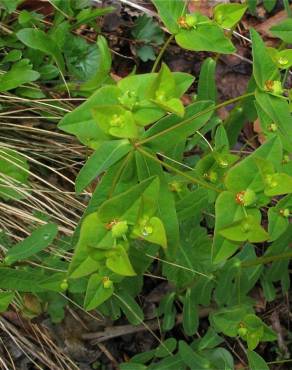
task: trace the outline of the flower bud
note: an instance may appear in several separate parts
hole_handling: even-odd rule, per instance
[[[265,83],[265,90],[272,93],[277,95],[281,95],[283,94],[283,90],[282,86],[281,81],[275,80],[267,80]]]
[[[240,191],[242,192],[237,193],[235,199],[238,204],[246,206],[252,205],[255,202],[256,198],[256,193],[251,189],[247,189],[244,191]]]
[[[215,183],[216,183],[218,179],[218,175],[217,172],[211,170],[208,175],[208,178],[210,182]]]
[[[60,287],[63,291],[66,291],[67,290],[69,285],[68,284],[67,279],[64,279],[61,284]]]
[[[272,132],[276,132],[278,130],[278,126],[274,123],[271,123],[268,127],[268,131]]]
[[[119,238],[126,234],[128,230],[128,228],[127,221],[118,221],[113,225],[111,229],[113,238]]]
[[[240,337],[245,337],[245,336],[247,333],[247,328],[245,327],[240,327],[237,332]]]
[[[102,280],[103,286],[106,290],[107,289],[111,288],[113,286],[113,282],[110,280],[108,276],[105,276],[105,278],[104,276]]]
[[[248,233],[250,231],[251,227],[249,223],[248,222],[244,222],[242,225],[242,230],[244,233]]]
[[[181,183],[177,182],[178,181],[173,181],[173,182],[169,184],[170,189],[173,193],[174,192],[178,193],[182,191],[182,188]]]
[[[284,208],[286,209],[281,209],[279,212],[283,217],[288,218],[289,218],[290,214],[290,212],[288,208]]]
[[[185,19],[185,21],[187,25],[189,28],[193,28],[197,23],[197,16],[192,14],[186,14]]]
[[[218,11],[215,16],[215,20],[218,24],[222,24],[223,18],[223,13],[220,11]]]
[[[277,61],[280,66],[283,67],[287,65],[289,61],[288,60],[287,58],[283,57],[279,57]]]

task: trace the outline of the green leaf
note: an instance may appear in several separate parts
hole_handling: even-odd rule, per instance
[[[32,67],[28,59],[23,59],[12,65],[11,69],[7,72],[0,76],[0,92],[8,91],[9,90],[14,89],[19,86],[36,80],[39,78],[40,74],[32,69]]]
[[[151,90],[151,87],[157,79],[158,73],[147,73],[149,74],[131,75],[119,81],[118,86],[122,91],[123,94],[120,100],[125,96],[130,95],[136,104],[133,112],[136,122],[140,125],[144,126],[156,121],[165,115],[165,111],[156,104],[146,99],[155,98],[155,91]],[[170,79],[174,80],[174,87],[172,91],[172,97],[179,98],[187,90],[194,80],[193,76],[185,73],[177,72],[173,72]]]
[[[112,105],[119,104],[118,98],[122,92],[115,86],[104,86],[91,95],[89,99],[83,103],[71,112],[65,115],[58,125],[60,129],[68,133],[75,134],[78,138],[81,137],[88,138],[88,129],[95,126],[94,135],[90,139],[100,140],[100,137],[103,133],[97,124],[92,116],[91,111],[94,108],[96,108],[100,105]],[[105,141],[104,134],[101,139]]]
[[[174,338],[168,338],[157,347],[155,351],[155,357],[162,358],[169,356],[172,352],[173,353],[177,346],[177,340]]]
[[[14,49],[15,50],[10,50],[5,56],[2,60],[1,63],[15,62],[21,59],[22,55],[22,52],[20,50]]]
[[[272,11],[275,6],[277,2],[277,0],[263,0],[263,3],[265,8],[268,12]]]
[[[119,365],[120,369],[121,370],[147,370],[147,367],[144,365],[137,363],[133,362],[131,363],[124,363]]]
[[[181,340],[180,342],[179,340],[179,354],[185,364],[189,366],[192,369],[204,369],[209,367],[210,369],[210,363],[208,359],[200,354],[195,353],[189,345],[185,342]]]
[[[149,60],[154,61],[156,58],[154,50],[152,46],[148,45],[145,45],[137,49],[136,50],[137,55],[143,62],[147,62]]]
[[[211,240],[208,236],[205,228],[200,227],[198,223],[201,218],[194,215],[194,218],[187,223],[188,227],[186,231],[184,226],[183,230],[185,230],[181,236],[181,242],[177,249],[177,253],[174,260],[175,264],[182,266],[181,268],[165,263],[163,267],[163,272],[171,282],[179,289],[185,289],[186,286],[194,284],[193,289],[197,292],[193,294],[197,297],[197,303],[206,306],[210,305],[211,293],[214,287],[214,283],[210,272],[212,271],[211,254]]]
[[[109,269],[118,274],[125,276],[133,276],[137,275],[133,268],[128,256],[123,246],[121,245],[117,245],[114,249],[110,256],[106,260],[106,265]]]
[[[7,13],[12,13],[16,10],[18,5],[22,3],[25,0],[1,0],[0,6],[2,7],[2,6],[9,12]]]
[[[285,173],[274,173],[276,174],[265,176],[269,178],[267,185],[265,189],[265,194],[272,197],[277,195],[288,194],[292,193],[292,177]]]
[[[56,224],[47,224],[40,227],[32,232],[31,235],[8,250],[5,259],[5,263],[9,264],[13,264],[14,262],[23,260],[39,252],[49,246],[53,241],[57,235],[58,229]]]
[[[216,65],[216,61],[215,60],[211,58],[206,58],[208,59],[205,59],[202,65],[200,70],[200,74],[198,84],[197,100],[208,100],[216,102],[217,98],[217,92],[215,80]]]
[[[270,48],[267,50],[272,53],[270,54],[274,62],[277,66],[278,68],[283,69],[289,69],[292,65],[292,50],[290,49],[286,49],[278,51],[276,49]]]
[[[9,305],[13,299],[15,294],[14,292],[0,292],[0,312],[4,312],[7,311]]]
[[[80,236],[77,244],[75,250],[73,258],[69,266],[69,270],[68,272],[71,278],[79,278],[87,275],[97,270],[99,266],[99,263],[93,259],[91,257],[88,252],[88,247],[95,248],[98,244],[98,243],[106,233],[107,231],[106,229],[95,212],[90,214],[85,217],[81,225],[80,232]]]
[[[195,334],[198,328],[199,322],[198,308],[197,301],[196,297],[197,298],[192,289],[188,288],[185,295],[183,309],[183,326],[184,330],[187,335],[191,336]]]
[[[167,247],[167,240],[164,226],[162,221],[157,217],[151,217],[150,219],[142,220],[138,226],[134,230],[133,234],[138,237],[152,243],[157,244],[165,248]]]
[[[137,18],[131,31],[132,36],[137,40],[140,40],[148,43],[152,42],[158,45],[162,44],[164,40],[164,33],[159,26],[157,22],[153,21],[153,18],[150,17],[145,14],[142,15]]]
[[[38,69],[38,73],[39,72],[41,76],[39,77],[43,80],[49,80],[53,79],[57,77],[59,73],[58,69],[55,65],[51,64],[47,64],[42,66],[41,65]]]
[[[176,313],[176,309],[174,305],[174,302],[176,294],[173,292],[164,296],[160,302],[159,309],[159,315],[163,315],[163,320],[162,327],[163,331],[167,331],[172,329],[175,324]]]
[[[89,158],[79,173],[76,179],[75,186],[76,192],[79,193],[87,186],[98,176],[126,155],[130,150],[132,146],[130,144],[128,140],[116,140],[114,141],[105,141]]]
[[[184,363],[181,357],[177,354],[174,354],[176,355],[166,357],[166,358],[161,361],[157,363],[152,364],[146,369],[149,370],[175,370],[179,369],[182,370],[186,370],[186,366],[184,366]]]
[[[259,35],[255,30],[251,29],[252,48],[253,56],[253,75],[257,84],[260,89],[265,90],[265,83],[268,81],[279,80],[280,78],[278,70],[268,52],[266,48],[264,43]]]
[[[110,222],[114,220],[125,219],[125,215],[137,200],[141,197],[148,187],[153,186],[153,190],[156,192],[159,187],[159,179],[153,176],[149,178],[132,187],[128,190],[118,195],[113,197],[105,202],[101,205],[98,211],[98,215],[101,220],[106,223]]]
[[[156,76],[152,83],[149,87],[145,97],[149,99],[160,107],[168,112],[174,113],[182,117],[184,114],[184,107],[182,103],[176,96],[176,83],[174,75],[164,63],[159,72]]]
[[[169,98],[175,96],[175,84],[176,86],[174,75],[167,66],[167,65],[163,63],[159,72],[155,76],[155,77],[148,90],[146,93],[146,97],[151,98],[155,100],[161,101],[165,101]]]
[[[260,341],[272,341],[276,340],[277,336],[276,335],[260,318],[253,314],[248,314],[243,318],[242,323],[247,330],[247,334],[241,335],[247,342],[249,351],[250,350],[252,350],[256,348]]]
[[[272,241],[276,240],[286,229],[287,228],[289,223],[288,218],[283,217],[275,207],[271,207],[268,211],[269,226],[268,231],[270,236],[268,240]]]
[[[84,303],[84,308],[88,311],[92,310],[99,306],[111,297],[114,291],[114,288],[112,284],[108,287],[105,287],[103,283],[103,277],[98,274],[93,274],[89,279],[87,287],[86,292]]]
[[[58,292],[62,291],[61,285],[66,275],[62,273],[54,273],[46,274],[39,270],[31,271],[11,269],[11,268],[0,267],[0,288],[3,289],[15,290],[19,292],[29,292],[36,293],[40,292],[53,291]]]
[[[258,169],[257,163],[254,159],[261,158],[271,162],[276,168],[280,165],[282,157],[282,146],[280,141],[278,137],[273,137],[257,149],[250,155],[245,158],[229,170],[225,178],[225,184],[228,190],[233,191],[237,193],[246,189],[250,189],[256,192],[262,191],[264,187],[262,176]]]
[[[24,87],[19,87],[15,90],[15,94],[18,96],[27,98],[32,99],[39,99],[46,98],[46,95],[39,89],[35,87],[33,88],[26,86],[22,86]]]
[[[236,257],[236,260],[235,257],[231,260],[227,261],[221,270],[219,276],[216,280],[215,298],[217,303],[222,306],[222,305],[227,303],[229,298],[231,298],[225,293],[227,292],[231,292],[233,288],[233,280],[240,274],[241,274],[240,266],[240,262]]]
[[[136,363],[144,363],[142,364],[149,362],[154,357],[155,351],[156,350],[150,350],[145,352],[139,353],[135,355],[131,358],[131,362]]]
[[[287,214],[292,213],[292,196],[288,195],[280,200],[275,207],[269,208],[268,212],[268,216],[269,224],[268,229],[270,237],[270,241],[276,240],[279,236],[285,232],[289,224],[289,215],[287,218]]]
[[[271,119],[272,123],[276,124],[276,130],[275,134],[280,137],[283,144],[284,149],[290,152],[292,151],[292,120],[291,115],[289,110],[289,106],[287,102],[281,98],[265,93],[256,90],[255,98],[257,102],[262,109]]]
[[[211,351],[210,352],[210,356],[209,360],[211,361],[213,365],[215,365],[217,370],[233,370],[234,368],[234,361],[232,356],[231,353],[224,348],[217,348]]]
[[[248,7],[244,4],[217,4],[213,10],[214,14],[214,18],[217,23],[223,28],[231,29],[232,28],[238,23],[244,14],[247,8]]]
[[[144,315],[142,310],[133,297],[131,297],[128,293],[119,291],[119,293],[115,295],[120,307],[131,324],[136,325],[138,325],[142,323],[144,319]]]
[[[257,267],[253,266],[247,267],[243,269],[240,270],[240,275],[236,277],[238,278],[237,281],[239,283],[239,287],[238,288],[242,294],[247,294],[254,286],[259,278],[261,274],[263,269],[263,265],[258,265]],[[243,249],[242,250],[237,256],[241,261],[242,262],[253,260],[257,257],[253,246],[248,244],[245,244]]]
[[[183,104],[180,99],[176,98],[172,98],[166,101],[159,101],[155,100],[155,104],[156,104],[167,112],[176,114],[177,116],[182,117],[184,116],[184,108]]]
[[[216,214],[214,236],[212,250],[212,256],[214,263],[217,263],[223,261],[229,257],[237,250],[239,246],[239,242],[231,241],[226,239],[222,236],[220,232],[222,229],[227,227],[234,222],[241,220],[245,217],[245,213],[242,206],[236,203],[235,198],[235,194],[228,191],[223,191],[218,197],[215,204],[215,216]],[[252,210],[248,209],[245,211],[253,216],[260,216],[257,210]]]
[[[92,112],[93,117],[96,121],[99,126],[105,134],[120,138],[135,138],[137,135],[137,127],[136,127],[133,114],[129,111],[120,106],[116,105],[112,105],[106,106],[99,106],[93,109]]]
[[[218,25],[209,20],[209,18],[204,16],[199,13],[195,13],[198,19],[198,23],[195,28],[189,29],[182,29],[176,34],[175,39],[179,46],[188,50],[199,51],[207,51],[225,54],[228,54],[234,52],[235,48],[232,43],[229,39],[225,37],[224,32]]]
[[[212,327],[209,327],[205,335],[196,342],[196,349],[197,347],[199,351],[201,351],[205,349],[210,349],[216,347],[225,340],[217,334]]]
[[[183,1],[181,0],[174,1],[156,0],[151,0],[154,4],[158,11],[159,15],[169,31],[174,34],[178,32],[179,31],[178,20],[184,14],[185,10],[185,6]]]
[[[53,39],[47,34],[41,30],[30,28],[24,28],[16,33],[17,38],[27,46],[33,49],[39,50],[53,57],[58,66],[62,73],[66,72],[65,71],[65,66],[63,57],[57,45]]]
[[[270,28],[270,32],[275,36],[279,38],[283,41],[288,44],[292,44],[292,20],[291,18],[287,18],[280,22]]]
[[[71,278],[76,278],[85,276],[97,270],[100,266],[98,260],[101,252],[97,250],[98,257],[94,252],[94,247],[110,251],[114,246],[114,240],[111,232],[109,232],[105,226],[115,220],[127,221],[133,225],[136,221],[142,195],[148,190],[153,197],[157,196],[159,187],[159,183],[157,178],[152,177],[131,188],[127,191],[111,198],[99,206],[98,212],[95,212],[85,217],[81,225],[80,231],[80,235],[73,258],[69,268],[69,273]],[[123,255],[120,257],[124,262],[125,258]],[[92,255],[88,252],[93,248]]]
[[[50,36],[57,40],[58,40],[58,45],[60,49],[64,51],[64,56],[66,61],[66,65],[69,73],[73,81],[76,80],[76,88],[73,82],[72,85],[72,89],[78,89],[82,90],[82,87],[80,86],[80,82],[86,81],[92,78],[98,69],[101,62],[100,58],[100,54],[97,45],[90,44],[83,38],[72,34],[68,32],[68,29],[64,30],[59,26],[57,30]],[[61,32],[61,35],[57,34],[57,32]],[[69,28],[69,24],[67,24],[67,28]]]
[[[227,134],[225,128],[221,125],[219,125],[216,130],[215,137],[215,148],[218,152],[219,151],[223,149],[229,149],[229,142]]]
[[[26,197],[25,193],[22,192],[25,191],[25,187],[28,183],[29,173],[29,166],[27,161],[21,154],[14,150],[10,149],[0,149],[0,198],[3,198],[4,200],[15,199],[22,199]]]
[[[138,152],[136,152],[136,158],[138,177],[140,181],[148,178],[154,175],[159,177],[160,183],[159,194],[157,198],[157,216],[162,220],[165,230],[166,234],[167,242],[168,243],[166,252],[169,258],[174,258],[176,254],[177,249],[180,243],[179,238],[179,227],[173,194],[169,190],[169,188],[165,173],[160,165],[149,158],[145,156]],[[151,154],[155,155],[154,153]]]
[[[201,114],[202,111],[212,107],[212,103],[208,101],[201,101],[192,104],[187,108],[183,119],[173,114],[163,118],[156,123],[144,133],[143,139],[153,137],[147,144],[147,146],[154,150],[161,151],[165,151],[169,149],[173,146],[173,143],[177,143],[183,141],[189,136],[193,134],[198,130],[206,123],[213,113],[211,108],[207,113]]]
[[[113,7],[105,7],[101,8],[96,8],[98,9],[88,8],[82,9],[76,16],[77,23],[76,21],[72,26],[71,30],[75,29],[82,24],[86,24],[94,20],[98,17],[100,17],[107,14],[111,13],[116,9]]]
[[[211,324],[217,332],[222,332],[226,335],[233,337],[237,337],[239,325],[241,321],[242,321],[246,314],[252,312],[252,311],[249,307],[244,305],[239,305],[241,306],[236,306],[225,308],[220,309],[213,313],[209,317]]]
[[[95,89],[100,86],[108,76],[110,71],[112,62],[111,53],[106,40],[103,36],[99,35],[97,40],[98,54],[98,64],[94,73],[85,83],[81,84],[80,89],[83,91],[87,91]]]
[[[249,366],[250,366],[250,370],[269,370],[269,368],[265,361],[260,355],[253,351],[247,350],[247,354]]]
[[[228,116],[224,121],[224,126],[226,130],[231,148],[237,143],[239,134],[246,123],[248,121],[252,122],[256,120],[257,114],[254,104],[255,99],[253,94],[238,103],[235,106],[230,112]],[[256,87],[256,83],[253,77],[248,81],[247,93],[253,93]]]
[[[47,304],[47,310],[46,310],[53,324],[61,323],[65,316],[65,308],[68,302],[65,296],[55,294],[54,292],[46,292],[45,294],[44,292],[46,302]]]
[[[233,241],[237,242],[248,241],[252,243],[257,243],[262,242],[269,239],[269,235],[257,221],[253,216],[248,216],[228,226],[220,230],[220,234],[226,238]]]
[[[247,2],[248,8],[251,13],[251,14],[255,16],[257,14],[256,9],[257,11],[257,1],[251,0],[247,0]]]
[[[192,218],[197,216],[199,218],[202,211],[204,211],[208,202],[208,191],[202,187],[200,187],[191,192],[181,199],[176,203],[176,209],[178,217],[180,221],[184,221],[186,219],[191,217]]]

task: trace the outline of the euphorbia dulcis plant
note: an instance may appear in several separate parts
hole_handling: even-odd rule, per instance
[[[148,270],[155,259],[161,261],[163,274],[174,284],[174,291],[165,297],[159,308],[164,330],[172,329],[175,321],[175,301],[181,301],[183,308],[183,327],[188,335],[194,334],[199,324],[198,305],[208,306],[213,302],[217,306],[210,317],[213,330],[232,337],[238,336],[247,342],[249,363],[263,364],[263,359],[253,351],[260,341],[275,340],[275,334],[254,313],[248,294],[257,281],[261,281],[265,290],[279,279],[285,292],[288,288],[287,275],[269,277],[270,269],[263,266],[270,261],[272,271],[276,263],[287,267],[286,258],[292,254],[286,241],[292,231],[288,221],[291,210],[292,179],[291,174],[292,125],[289,98],[285,89],[285,70],[290,66],[291,52],[268,49],[256,31],[251,30],[253,58],[253,73],[246,94],[218,104],[214,81],[216,60],[208,57],[203,64],[199,78],[197,95],[193,96],[189,105],[184,106],[181,99],[195,79],[187,73],[171,72],[167,64],[161,63],[160,71],[156,70],[166,46],[174,39],[180,46],[189,50],[222,53],[233,53],[235,49],[231,41],[232,31],[246,10],[244,4],[221,4],[215,7],[213,19],[197,13],[189,13],[183,1],[153,0],[160,16],[171,36],[159,56],[151,73],[130,75],[113,84],[100,87],[81,105],[62,119],[59,128],[76,136],[93,151],[76,179],[76,190],[79,194],[97,177],[101,177],[89,205],[75,233],[75,253],[69,269],[69,283],[80,277],[88,282],[84,304],[86,309],[98,308],[104,313],[116,317],[122,309],[132,323],[142,322],[143,313],[133,298],[138,293],[142,275]],[[244,122],[258,118],[266,140],[250,155],[237,154],[232,150]],[[223,121],[217,116],[217,109],[235,103],[228,117]],[[264,245],[264,255],[257,260],[255,250],[257,243]],[[195,146],[199,147],[200,157],[184,156]],[[179,347],[179,353],[194,353],[183,342]],[[133,290],[126,286],[125,281],[136,285]],[[206,353],[199,349],[202,362]]]

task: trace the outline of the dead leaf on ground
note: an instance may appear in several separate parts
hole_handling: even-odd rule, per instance
[[[271,38],[275,38],[269,30],[273,25],[277,24],[287,18],[287,12],[284,10],[282,10],[274,15],[274,16],[267,18],[265,21],[254,26],[255,29],[264,36]],[[292,3],[290,6],[291,10],[292,8]]]
[[[213,7],[219,3],[225,2],[229,2],[225,0],[190,0],[188,6],[189,11],[192,12],[199,12],[206,16],[211,17],[213,13]]]

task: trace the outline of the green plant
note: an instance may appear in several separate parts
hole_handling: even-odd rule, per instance
[[[220,4],[215,7],[213,20],[198,13],[188,13],[184,1],[152,0],[171,35],[158,55],[151,73],[132,74],[115,83],[109,76],[111,57],[105,40],[101,35],[93,48],[69,32],[78,24],[89,19],[85,8],[76,15],[77,9],[73,9],[73,23],[56,16],[55,26],[46,34],[37,16],[27,17],[25,24],[41,26],[20,28],[13,37],[16,47],[3,58],[2,63],[8,69],[0,81],[1,92],[16,89],[41,77],[45,66],[52,82],[58,78],[58,89],[89,97],[86,101],[63,117],[58,125],[61,130],[74,135],[93,152],[89,157],[76,178],[75,187],[78,196],[98,177],[99,182],[67,248],[74,248],[74,255],[69,264],[59,258],[46,257],[44,251],[56,237],[57,227],[52,222],[32,232],[31,236],[14,246],[8,245],[0,271],[0,307],[3,311],[14,298],[14,291],[34,294],[40,304],[34,312],[23,311],[32,316],[47,308],[54,321],[62,320],[64,303],[58,294],[65,292],[88,311],[96,309],[115,320],[124,314],[133,326],[144,321],[143,310],[135,299],[143,287],[143,275],[151,270],[154,262],[158,261],[160,271],[172,284],[173,290],[165,296],[158,307],[157,315],[162,321],[162,330],[167,333],[174,327],[178,308],[182,314],[182,325],[187,341],[168,338],[152,351],[136,355],[127,363],[121,365],[121,369],[234,369],[233,356],[221,345],[224,336],[246,341],[248,362],[251,369],[264,369],[269,367],[255,350],[259,343],[276,340],[276,334],[255,314],[254,301],[249,294],[256,284],[261,284],[267,301],[275,299],[275,284],[280,284],[284,294],[289,288],[289,259],[292,255],[289,245],[292,229],[290,224],[292,183],[291,170],[292,133],[290,91],[285,88],[286,71],[291,65],[290,49],[268,49],[255,29],[251,30],[253,70],[247,93],[219,104],[214,80],[217,58],[207,58],[202,65],[197,92],[188,106],[183,105],[181,98],[193,83],[194,77],[186,73],[172,72],[164,62],[156,72],[165,49],[174,38],[179,46],[189,50],[231,54],[235,49],[231,40],[232,30],[246,11],[246,4]],[[19,198],[19,193],[6,189],[4,181],[7,175],[13,183],[28,184],[27,164],[18,153],[0,149],[0,194],[4,199]],[[254,120],[258,117],[266,141],[250,154],[235,153],[232,149],[246,120]],[[209,329],[200,339],[193,338],[199,327],[200,307],[209,307]],[[50,267],[61,267],[63,271],[50,274],[22,263],[29,258],[39,258]],[[223,122],[217,114],[218,108],[235,104],[228,116]],[[272,32],[287,42],[287,31],[281,25],[272,27]],[[79,68],[79,54],[74,55],[75,44],[79,53],[84,52],[86,67]],[[199,148],[200,156],[185,157],[184,153],[195,147]],[[57,46],[53,39],[60,30],[66,30],[65,35]],[[89,66],[98,54],[100,61],[97,70]],[[34,60],[40,55],[50,61],[50,65]],[[257,256],[256,247],[262,245],[262,256]],[[13,76],[19,76],[19,68],[23,71],[21,79],[15,80]],[[137,24],[134,36],[144,24]],[[152,34],[145,41],[154,40]],[[56,248],[65,249],[62,243]],[[23,169],[15,172],[15,166]]]

